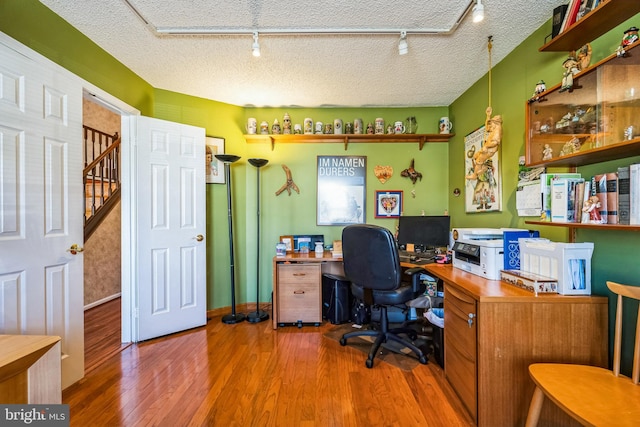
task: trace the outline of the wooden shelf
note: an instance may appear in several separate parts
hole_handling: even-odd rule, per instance
[[[378,134],[374,135],[366,134],[300,134],[272,135],[244,135],[245,139],[247,143],[270,143],[273,151],[276,143],[342,143],[346,152],[349,143],[418,143],[420,151],[426,142],[443,143],[449,142],[447,141],[456,134]]]
[[[620,142],[620,143],[604,146],[570,154],[565,156],[554,158],[548,160],[527,164],[528,167],[551,166],[555,167],[560,166],[575,167],[579,166],[599,163],[612,160],[640,155],[640,138],[634,138],[633,140]],[[568,140],[573,134],[566,134]],[[557,137],[557,134],[552,135]]]
[[[572,228],[595,229],[615,230],[630,231],[640,231],[640,225],[605,224],[576,223],[549,222],[547,221],[525,221],[526,224],[539,225],[558,227]]]
[[[563,51],[568,51],[576,50],[585,44],[597,38],[619,24],[638,13],[640,13],[640,2],[636,0],[603,0],[598,7],[588,13],[581,19],[538,49],[540,52]]]

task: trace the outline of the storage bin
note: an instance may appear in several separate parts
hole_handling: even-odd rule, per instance
[[[522,271],[533,273],[552,278],[558,280],[558,293],[565,295],[591,295],[591,260],[594,244],[590,242],[578,243],[566,243],[552,242],[545,239],[519,239],[520,247],[521,267]]]

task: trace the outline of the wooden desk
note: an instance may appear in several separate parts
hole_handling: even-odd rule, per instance
[[[273,257],[273,282],[272,325],[273,329],[277,329],[279,323],[296,323],[300,326],[304,323],[322,323],[322,274],[327,273],[339,275],[344,275],[342,263],[342,258],[333,258],[330,251],[325,251],[322,258],[315,256],[315,251],[307,254],[289,253],[284,257]]]
[[[445,336],[445,375],[478,426],[520,426],[524,424],[534,387],[528,373],[529,363],[540,362],[577,363],[606,367],[608,363],[608,298],[598,296],[566,296],[551,294],[535,296],[530,292],[500,281],[487,280],[449,265],[430,264],[423,267],[432,275],[444,280]],[[577,425],[570,418],[547,400],[540,419],[540,425]]]
[[[0,335],[0,402],[7,404],[22,404],[26,403],[41,404],[61,404],[61,360],[60,337],[54,336],[12,335]]]

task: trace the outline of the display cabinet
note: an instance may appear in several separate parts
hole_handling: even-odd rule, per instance
[[[537,101],[527,103],[526,144],[526,166],[568,166],[572,167],[632,156],[640,154],[640,48],[640,41],[627,48],[626,56],[619,57],[615,53],[575,75],[572,90],[563,90],[559,84],[542,93]]]

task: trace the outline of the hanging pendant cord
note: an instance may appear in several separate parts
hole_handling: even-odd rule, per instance
[[[488,42],[487,46],[488,52],[488,106],[486,110],[485,131],[485,138],[487,133],[488,122],[490,119],[492,112],[492,63],[491,58],[492,40],[493,36],[488,36]]]

